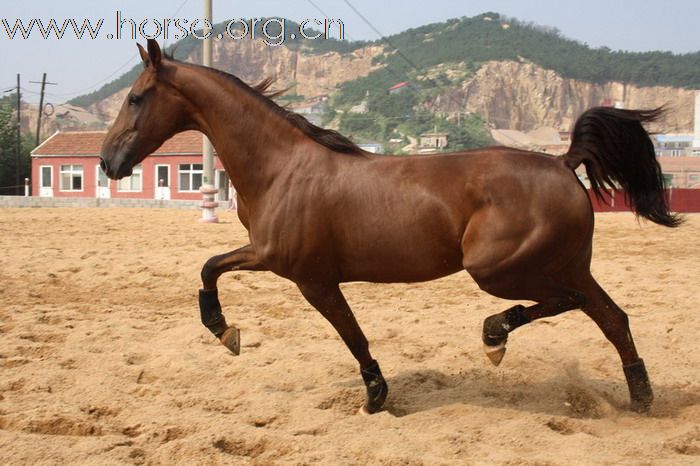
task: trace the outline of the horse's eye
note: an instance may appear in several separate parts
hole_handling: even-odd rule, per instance
[[[136,105],[140,103],[142,99],[142,96],[132,95],[134,94],[129,94],[128,99],[129,106],[130,105]]]

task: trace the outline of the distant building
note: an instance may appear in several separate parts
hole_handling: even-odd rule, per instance
[[[100,152],[107,131],[58,131],[31,152],[32,175],[32,195],[44,197],[80,197],[176,200],[198,200],[203,197],[199,191],[203,178],[202,151],[202,134],[195,131],[187,131],[176,135],[168,140],[149,157],[135,167],[132,175],[117,181],[108,179],[100,167]],[[217,157],[215,157],[215,187],[219,189],[216,200],[229,201],[229,177]]]
[[[302,115],[313,124],[320,126],[325,112],[326,111],[328,96],[322,95],[305,101],[300,103],[294,104],[289,106],[289,109],[294,112]]]
[[[676,156],[672,157],[661,157],[658,159],[663,172],[670,180],[670,187],[675,188],[700,188],[700,157],[696,156]]]
[[[399,82],[387,90],[390,95],[397,94],[401,93],[408,90],[409,88],[409,83],[407,82]]]
[[[434,132],[430,133],[425,133],[420,136],[419,151],[422,153],[439,151],[445,149],[448,144],[448,133],[443,133]]]
[[[696,150],[693,148],[694,136],[693,134],[675,133],[671,133],[667,134],[658,134],[653,136],[653,140],[657,156],[662,157],[677,157],[700,156],[700,147]]]
[[[384,151],[383,146],[378,143],[371,142],[367,143],[363,143],[357,144],[360,148],[368,152],[378,154],[382,154]]]

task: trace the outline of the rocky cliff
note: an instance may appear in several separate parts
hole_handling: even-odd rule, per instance
[[[303,48],[296,50],[285,47],[271,47],[258,40],[242,40],[238,41],[214,41],[213,46],[213,58],[214,67],[236,75],[244,81],[252,84],[268,77],[276,79],[275,88],[290,88],[289,92],[308,97],[334,93],[340,84],[365,76],[379,66],[372,63],[372,58],[381,54],[384,48],[380,46],[372,46],[359,49],[349,55],[332,52],[321,54],[304,53]],[[123,90],[91,106],[89,110],[108,122],[113,121],[116,116],[128,90]],[[201,49],[198,49],[184,61],[201,64]]]
[[[553,71],[544,69],[526,61],[494,61],[483,64],[475,74],[424,105],[428,110],[453,114],[460,112],[474,112],[480,114],[491,127],[527,131],[546,126],[565,131],[570,130],[576,118],[588,108],[606,103],[620,102],[626,108],[647,108],[668,105],[671,111],[657,127],[665,131],[691,132],[693,126],[694,90],[669,87],[642,87],[615,82],[596,84],[562,77]],[[246,82],[254,83],[268,76],[277,79],[277,87],[290,88],[290,92],[309,97],[333,93],[343,83],[367,75],[381,65],[373,63],[373,57],[383,54],[383,48],[378,46],[361,48],[350,54],[328,53],[320,55],[282,47],[269,47],[258,41],[240,41],[235,43],[215,42],[213,58],[215,66],[238,76]],[[89,110],[109,124],[116,116],[128,90],[125,89],[91,106]],[[200,62],[199,49],[187,61]]]
[[[553,71],[544,69],[528,62],[494,61],[485,64],[469,79],[456,88],[449,90],[427,104],[429,110],[451,113],[468,111],[478,113],[494,128],[526,131],[545,126],[567,131],[571,129],[576,118],[588,108],[606,103],[613,104],[619,102],[626,108],[650,108],[668,104],[670,110],[664,121],[659,122],[658,127],[667,132],[691,132],[693,127],[694,91],[670,87],[640,87],[617,82],[598,84],[563,78]]]

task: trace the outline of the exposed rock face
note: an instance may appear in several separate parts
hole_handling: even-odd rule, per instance
[[[116,118],[129,91],[129,88],[125,88],[94,104],[88,107],[88,110],[98,116],[108,125],[112,124]]]
[[[576,118],[588,108],[600,105],[604,102],[622,102],[625,108],[652,108],[667,104],[670,110],[665,120],[658,124],[666,131],[691,132],[693,127],[694,91],[669,87],[641,87],[615,82],[611,82],[600,85],[561,77],[556,72],[541,68],[531,63],[506,61],[487,63],[469,80],[456,90],[452,90],[440,96],[428,106],[431,110],[446,112],[466,111],[478,113],[493,127],[526,131],[545,126],[552,127],[565,131],[571,130]]]
[[[359,49],[350,54],[342,54],[331,52],[321,55],[307,54],[302,50],[292,50],[286,47],[271,47],[258,40],[213,41],[213,66],[233,74],[248,83],[254,84],[268,77],[276,79],[275,88],[290,88],[290,92],[309,97],[333,93],[340,84],[365,76],[381,65],[372,65],[372,58],[383,53],[383,47],[373,46]],[[90,107],[90,111],[97,114],[110,124],[115,118],[128,91],[125,89]],[[188,57],[185,61],[201,64],[201,48]]]
[[[465,111],[478,113],[494,128],[527,131],[546,126],[565,131],[571,130],[576,118],[586,109],[607,102],[622,102],[625,108],[650,108],[668,104],[670,111],[665,120],[657,125],[665,131],[692,132],[693,124],[694,91],[669,87],[641,87],[615,82],[600,85],[566,78],[528,62],[503,61],[485,63],[477,73],[457,88],[439,96],[425,105],[430,111],[451,113]],[[275,88],[291,88],[290,91],[308,97],[333,93],[342,83],[365,76],[382,65],[372,63],[372,58],[383,54],[383,47],[373,46],[360,49],[351,54],[328,53],[321,55],[308,54],[301,50],[268,46],[259,41],[242,40],[238,41],[215,41],[213,57],[215,66],[233,74],[250,83],[255,83],[267,77],[278,79]],[[125,89],[88,108],[110,125],[118,113],[127,93]],[[200,62],[202,51],[198,49],[187,61]]]

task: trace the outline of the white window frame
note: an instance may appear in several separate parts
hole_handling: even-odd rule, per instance
[[[132,175],[129,176],[117,181],[117,192],[143,192],[143,168],[141,164],[139,164],[133,167]],[[134,189],[131,185],[133,176],[138,174],[139,180],[138,188]],[[129,182],[129,188],[124,190],[123,184]]]
[[[204,175],[203,170],[203,164],[199,163],[183,163],[178,165],[178,192],[187,193],[199,192],[199,187],[195,189],[192,189],[193,183],[193,175],[200,174],[202,177],[202,182],[200,186],[203,184],[203,179]],[[189,181],[190,189],[183,189],[181,181],[181,174],[189,174]],[[198,165],[202,167],[201,169],[195,169],[194,166]],[[182,166],[188,166],[189,168],[183,170]]]
[[[82,164],[61,164],[59,167],[59,192],[83,192],[85,185],[85,173]],[[73,189],[73,176],[77,174],[78,172],[74,167],[80,167],[79,175],[81,179],[81,189]],[[70,173],[71,175],[70,189],[64,189],[63,184],[63,177],[64,173]],[[70,167],[69,171],[64,171],[63,167]]]

